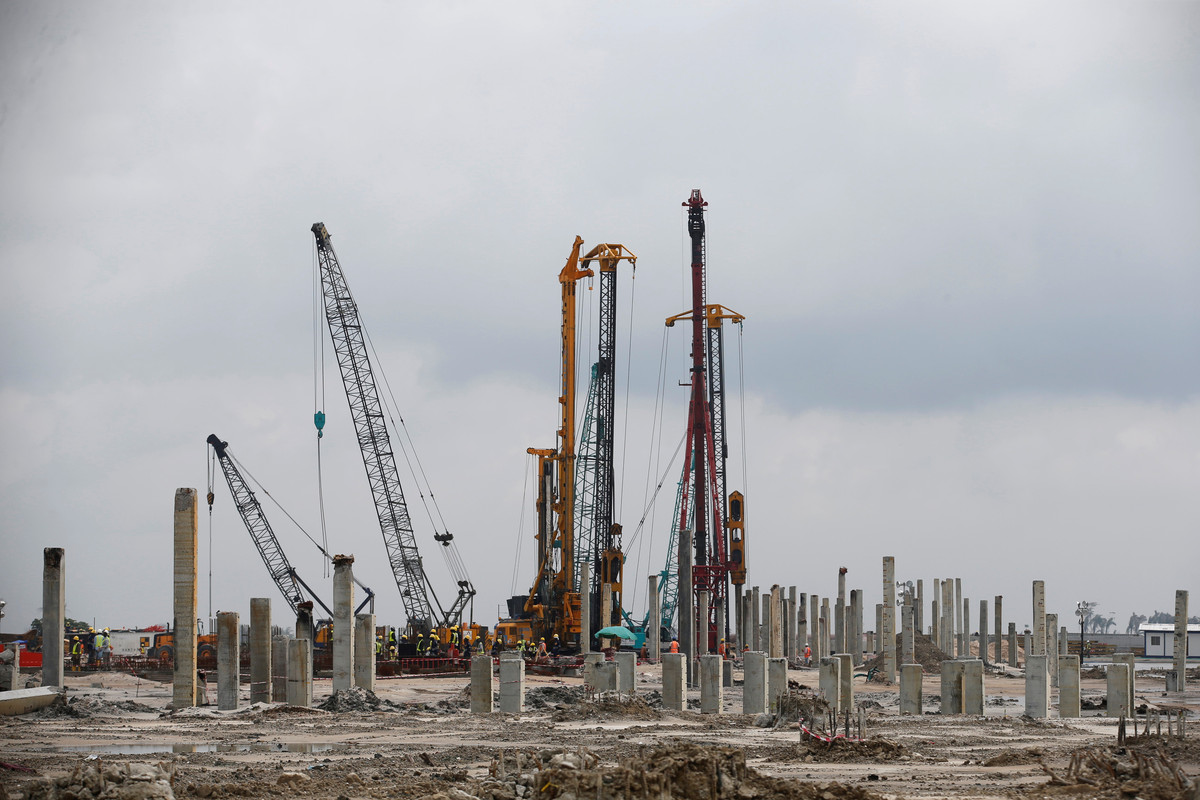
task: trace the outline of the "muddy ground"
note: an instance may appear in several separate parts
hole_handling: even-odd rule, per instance
[[[658,667],[639,664],[637,697],[586,699],[579,679],[528,676],[526,714],[471,715],[466,699],[467,678],[381,678],[374,698],[359,693],[332,697],[329,680],[316,681],[316,703],[332,710],[249,705],[245,686],[240,711],[219,713],[213,706],[170,712],[171,686],[113,672],[67,677],[69,703],[31,715],[0,719],[0,798],[153,797],[140,782],[141,793],[126,794],[115,781],[133,765],[161,763],[176,797],[435,798],[439,800],[574,798],[824,798],[1160,797],[1188,796],[1181,786],[1200,775],[1200,693],[1189,693],[1192,727],[1183,741],[1153,734],[1117,748],[1117,721],[1099,716],[1064,721],[1023,719],[1023,681],[1019,676],[987,675],[987,714],[982,718],[939,716],[937,710],[938,677],[925,678],[925,717],[899,717],[896,688],[855,678],[856,701],[866,709],[864,742],[806,740],[792,718],[766,728],[767,719],[741,716],[740,672],[725,693],[725,713],[718,717],[662,711]],[[1166,701],[1161,678],[1139,675],[1139,701],[1151,709]],[[816,686],[816,671],[792,670],[795,687]],[[1103,698],[1104,680],[1083,680],[1084,697]],[[107,768],[114,776],[107,785],[99,776]]]

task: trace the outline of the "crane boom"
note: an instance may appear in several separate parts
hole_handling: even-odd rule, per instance
[[[243,477],[227,451],[228,443],[222,441],[214,434],[210,434],[206,441],[212,447],[223,472],[237,508],[263,560],[272,579],[290,607],[296,612],[298,605],[306,599],[292,565],[283,551],[256,497]]]
[[[315,236],[326,317],[391,569],[401,596],[410,627],[422,630],[459,623],[464,609],[476,592],[464,575],[458,581],[458,595],[448,611],[443,609],[429,583],[418,548],[398,472],[379,392],[374,378],[358,308],[349,290],[325,225],[319,221],[310,228]],[[452,535],[448,533],[434,536],[443,546],[450,547]]]

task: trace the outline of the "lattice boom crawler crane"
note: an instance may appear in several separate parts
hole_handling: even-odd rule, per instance
[[[450,626],[461,625],[464,611],[476,593],[449,531],[434,534],[435,540],[450,551],[447,559],[456,582],[457,596],[447,609],[440,604],[425,571],[401,485],[379,391],[368,355],[367,343],[356,303],[348,287],[325,225],[319,221],[310,228],[315,236],[326,317],[391,569],[401,596],[410,631],[414,633],[436,630],[444,641]],[[475,628],[477,638],[482,629]]]

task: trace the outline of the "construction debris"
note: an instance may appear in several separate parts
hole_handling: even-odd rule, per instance
[[[174,800],[174,765],[168,762],[150,764],[130,763],[106,763],[96,760],[79,763],[69,775],[55,779],[44,779],[30,785],[26,793],[26,800],[125,800]]]
[[[1086,796],[1095,800],[1121,800],[1135,796],[1144,800],[1196,800],[1198,783],[1186,775],[1172,759],[1164,754],[1123,749],[1107,750],[1099,748],[1082,748],[1073,752],[1066,773],[1058,774],[1043,763],[1041,768],[1051,777],[1049,782],[1029,794],[1035,797],[1049,797],[1067,795],[1079,796],[1080,791],[1086,792]]]
[[[747,766],[743,749],[680,743],[660,747],[618,766],[601,765],[597,755],[585,749],[502,752],[492,762],[487,779],[429,794],[424,800],[623,800],[777,800],[882,800],[882,796],[870,790],[837,783],[808,783],[768,777]]]

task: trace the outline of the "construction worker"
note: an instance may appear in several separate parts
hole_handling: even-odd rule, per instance
[[[727,655],[726,641],[723,637],[718,644],[717,653],[720,656],[724,659]]]
[[[548,663],[549,659],[549,653],[546,644],[545,639],[541,638],[539,641],[536,652],[536,661],[539,663]]]
[[[679,647],[677,639],[673,638],[670,645],[669,650],[670,653],[674,654],[679,652]]]
[[[440,657],[441,653],[441,647],[439,639],[432,632],[427,639],[428,644],[427,651],[427,656],[433,658]]]
[[[383,652],[383,639],[382,635],[377,635],[375,639],[375,654],[376,660],[380,660],[382,656]]]
[[[426,640],[423,632],[418,633],[416,645],[416,653],[418,657],[425,657],[428,651],[429,644]]]
[[[459,643],[459,627],[456,625],[452,625],[450,631],[449,643],[451,647],[457,647]]]
[[[804,650],[804,658],[806,665],[811,665],[811,648],[807,643]]]
[[[493,641],[491,651],[491,656],[494,658],[499,658],[500,654],[504,649],[503,636],[502,634],[497,634]]]
[[[111,660],[113,649],[113,644],[109,628],[105,627],[103,631],[104,637],[104,649],[102,655],[104,667],[105,669],[109,669],[111,665]]]
[[[79,671],[84,650],[83,645],[79,636],[73,636],[72,643],[70,651],[72,668],[73,671]]]
[[[550,654],[556,657],[561,655],[562,651],[562,647],[559,635],[554,633],[550,648]]]

